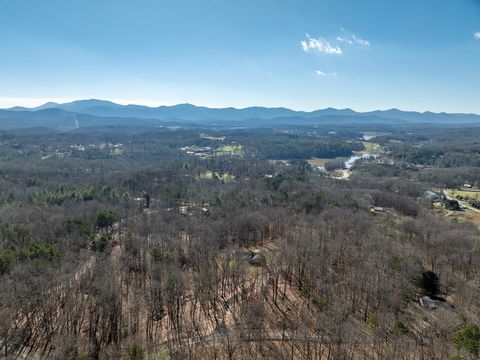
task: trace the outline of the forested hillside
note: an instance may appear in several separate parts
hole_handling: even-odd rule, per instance
[[[91,132],[28,134],[3,133],[0,137],[0,347],[4,358],[59,359],[246,359],[426,359],[477,358],[480,345],[478,283],[480,271],[479,236],[480,217],[474,209],[480,177],[476,156],[477,129],[398,131],[371,134],[366,142],[360,128],[299,128],[289,133],[266,128],[258,131],[205,129],[200,130],[164,129],[142,134]],[[354,167],[326,170],[320,164],[330,161],[344,162],[353,157]],[[452,201],[461,205],[452,212]]]

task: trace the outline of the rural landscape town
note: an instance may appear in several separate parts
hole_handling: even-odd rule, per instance
[[[480,4],[474,0],[455,3],[365,1],[366,8],[385,18],[377,23],[353,1],[278,1],[221,2],[166,1],[72,2],[19,0],[0,3],[0,40],[7,50],[0,60],[0,359],[107,360],[227,359],[392,360],[472,360],[480,357],[480,114],[480,70]],[[431,37],[433,32],[445,32],[441,39],[456,49],[449,53]],[[374,71],[367,82],[353,71]],[[296,76],[272,78],[281,70],[294,72]],[[281,44],[296,53],[287,57],[279,48]],[[449,66],[459,66],[454,78],[446,73]],[[419,25],[429,13],[428,28]],[[440,64],[428,61],[432,55]]]

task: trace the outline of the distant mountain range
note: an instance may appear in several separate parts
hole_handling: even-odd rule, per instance
[[[393,109],[384,111],[358,112],[351,109],[338,109],[330,108],[309,112],[292,110],[285,108],[250,107],[241,109],[233,108],[214,108],[202,107],[189,104],[181,104],[173,106],[150,107],[138,105],[121,105],[108,101],[92,99],[93,100],[82,100],[61,104],[50,102],[38,107],[32,108],[16,107],[8,109],[0,110],[0,130],[34,128],[47,128],[64,131],[85,127],[106,126],[133,127],[146,127],[159,126],[166,123],[191,125],[244,126],[252,126],[331,124],[337,125],[344,124],[388,124],[393,125],[401,123],[430,124],[443,124],[480,125],[480,115],[473,114],[418,112],[410,112]]]

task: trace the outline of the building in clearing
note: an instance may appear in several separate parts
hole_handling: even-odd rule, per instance
[[[429,190],[427,191],[425,191],[424,196],[429,199],[433,201],[434,202],[438,202],[443,201],[443,197],[439,194]]]
[[[375,215],[375,214],[386,213],[386,209],[382,207],[371,207],[371,213]]]
[[[440,308],[450,309],[452,307],[446,302],[432,299],[428,296],[424,296],[419,300],[422,307],[426,309],[433,310]]]

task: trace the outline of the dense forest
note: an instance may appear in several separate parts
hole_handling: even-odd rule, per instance
[[[476,192],[480,192],[480,128],[383,129],[366,141],[360,127],[289,127],[245,129],[192,128],[165,127],[144,133],[99,130],[34,133],[1,132],[0,138],[0,357],[18,359],[478,359],[480,348],[480,303],[478,280],[480,276],[480,216]],[[357,159],[349,169],[341,164],[355,155]]]

